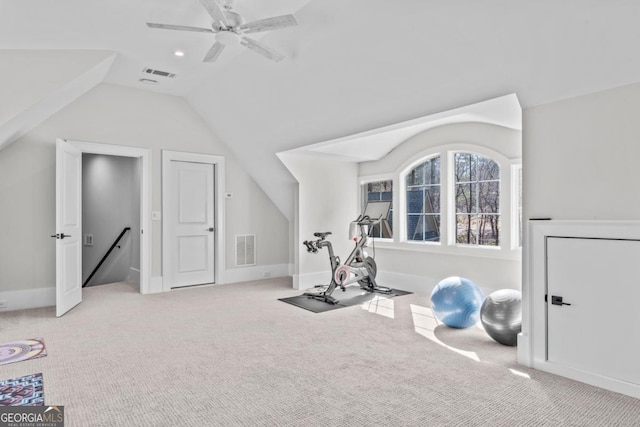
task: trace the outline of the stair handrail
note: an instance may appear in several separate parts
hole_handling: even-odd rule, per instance
[[[89,282],[92,278],[108,257],[113,250],[117,245],[127,231],[131,230],[131,227],[124,227],[122,231],[111,246],[107,252],[100,261],[85,281],[82,286],[83,288],[86,287]]]

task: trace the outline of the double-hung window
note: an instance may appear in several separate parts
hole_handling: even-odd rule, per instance
[[[406,188],[406,227],[407,233],[406,240],[411,241],[440,242],[441,215],[440,211],[441,185],[440,156],[435,156],[416,166],[408,172],[405,178]]]
[[[457,244],[484,246],[500,246],[500,167],[494,160],[471,153],[456,153],[454,157],[455,185],[455,240]]]

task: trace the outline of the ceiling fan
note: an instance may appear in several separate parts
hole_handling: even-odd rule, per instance
[[[215,33],[215,42],[204,57],[203,62],[215,62],[226,46],[239,44],[273,61],[278,62],[285,58],[282,54],[244,35],[247,34],[275,30],[298,25],[295,18],[292,14],[272,17],[246,23],[242,17],[236,12],[232,11],[232,0],[227,0],[221,8],[214,0],[199,0],[212,19],[211,28],[205,28],[177,25],[153,23],[146,23],[151,28],[210,33]]]

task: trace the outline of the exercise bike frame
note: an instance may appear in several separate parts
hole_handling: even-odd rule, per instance
[[[339,257],[335,255],[331,242],[325,239],[332,232],[317,232],[313,235],[319,239],[312,241],[304,241],[303,243],[307,248],[307,252],[316,253],[325,246],[328,250],[332,274],[330,284],[317,286],[319,292],[306,292],[302,295],[336,305],[339,301],[331,295],[338,286],[344,292],[346,287],[358,282],[361,288],[370,292],[390,293],[392,289],[378,286],[375,280],[376,268],[375,262],[372,257],[367,257],[363,249],[367,246],[368,228],[379,223],[382,217],[373,220],[367,215],[362,214],[358,217],[355,222],[359,228],[360,236],[355,238],[355,247],[342,265]]]

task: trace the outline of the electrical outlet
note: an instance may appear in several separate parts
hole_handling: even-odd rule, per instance
[[[5,300],[0,300],[0,309],[8,308],[7,307],[7,301]]]
[[[263,273],[263,277],[266,278],[267,278],[271,277],[271,273],[270,271],[266,271]]]
[[[91,234],[84,234],[84,245],[87,246],[93,246],[93,235]]]

